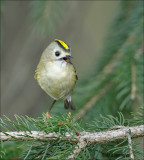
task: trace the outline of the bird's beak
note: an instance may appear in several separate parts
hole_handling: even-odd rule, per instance
[[[69,55],[65,55],[67,56],[63,57],[63,61],[64,60],[69,63],[71,62],[70,59],[73,58]]]

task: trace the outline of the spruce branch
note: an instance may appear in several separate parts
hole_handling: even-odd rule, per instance
[[[2,141],[24,141],[29,140],[27,141],[35,140],[39,140],[46,141],[44,140],[53,141],[58,141],[60,137],[59,135],[53,132],[54,133],[50,133],[46,134],[45,132],[35,131],[27,132],[29,131],[21,131],[19,132],[0,132],[0,136]],[[65,133],[65,137],[62,138],[62,140],[77,142],[78,141],[74,139],[70,139],[70,135],[71,134]]]
[[[130,129],[127,133],[128,140],[130,152],[130,157],[132,160],[136,159],[134,157],[133,149],[132,148],[132,144],[131,135],[131,131]]]
[[[116,62],[123,58],[122,49],[123,48],[126,46],[131,45],[129,44],[133,43],[133,40],[134,42],[136,37],[133,35],[129,35],[119,50],[115,53],[114,54],[111,59],[109,63],[105,65],[101,73],[105,75],[103,76],[105,76],[110,73],[115,69],[114,64]]]
[[[124,124],[130,124],[125,122],[123,115],[119,112],[119,117],[114,117],[108,114],[107,117],[102,117],[103,121],[101,120],[99,124],[98,121],[94,121],[94,125],[90,126],[91,130],[89,132],[83,131],[77,123],[72,121],[72,118],[68,118],[67,115],[60,117],[55,117],[54,119],[50,119],[44,116],[36,119],[25,116],[21,116],[15,115],[16,121],[12,121],[5,116],[4,121],[2,119],[0,124],[4,132],[0,132],[1,141],[17,141],[21,142],[26,141],[27,145],[31,144],[30,145],[29,150],[24,152],[23,156],[28,158],[33,159],[45,157],[52,157],[58,159],[66,159],[66,157],[70,159],[75,158],[81,156],[87,149],[89,153],[91,149],[94,151],[93,146],[94,148],[96,144],[101,145],[105,144],[118,143],[115,141],[120,141],[121,145],[121,140],[125,140],[126,143],[128,139],[127,133],[131,129],[131,138],[138,137],[142,137],[144,134],[144,126],[142,122],[138,125],[132,127],[124,126]],[[124,148],[127,149],[127,156],[130,156],[129,152],[130,150],[128,146]],[[133,145],[133,153],[136,158],[136,150]],[[52,154],[54,149],[56,151],[55,155]],[[73,130],[76,129],[79,134],[75,134],[77,133]],[[48,146],[50,148],[47,150]],[[59,156],[59,158],[56,157]]]
[[[82,151],[82,149],[86,147],[87,145],[87,143],[83,137],[82,137],[80,138],[79,139],[79,143],[78,141],[77,145],[72,153],[72,154],[69,155],[68,159],[74,159],[76,155]]]
[[[123,59],[125,55],[123,53],[122,48],[124,48],[130,45],[135,42],[135,41],[137,37],[134,35],[129,35],[127,39],[125,41],[121,48],[114,54],[110,62],[106,65],[105,65],[103,69],[97,77],[96,76],[97,81],[101,82],[105,80],[108,83],[104,85],[106,86],[101,87],[101,88],[98,93],[95,94],[78,112],[74,117],[73,120],[76,121],[80,118],[84,116],[87,112],[89,110],[93,107],[95,103],[99,101],[105,94],[111,85],[114,80],[115,82],[115,77],[112,76],[110,83],[109,80],[106,80],[108,76],[117,69],[117,66],[115,66],[115,62],[117,62]],[[134,62],[132,62],[131,67],[131,99],[134,100],[136,96],[136,70]],[[142,45],[140,45],[136,51],[136,53],[140,53],[138,52],[141,51],[142,47]],[[101,84],[100,82],[99,86]]]
[[[136,97],[136,71],[134,62],[132,62],[131,67],[131,98],[133,101]]]
[[[74,122],[78,120],[80,118],[84,116],[88,110],[90,110],[97,101],[101,99],[102,96],[103,98],[103,96],[109,88],[112,82],[109,82],[109,83],[105,85],[105,87],[100,90],[99,93],[98,93],[90,99],[80,111],[76,114],[75,115],[73,119]]]
[[[49,34],[53,34],[55,32],[56,28],[60,23],[64,15],[64,8],[68,5],[66,4],[61,2],[49,1],[37,1],[37,3],[36,3],[33,1],[31,1],[30,4],[30,19],[33,23],[34,27],[38,29],[43,36],[48,32]],[[57,12],[54,11],[56,10]]]
[[[134,160],[134,156],[132,148],[132,143],[131,138],[144,136],[144,125],[139,125],[141,126],[127,127],[123,127],[119,129],[115,130],[111,130],[102,132],[97,132],[93,133],[87,132],[81,132],[79,136],[72,136],[69,134],[64,134],[66,135],[61,137],[61,136],[55,133],[50,133],[46,134],[45,132],[34,131],[28,132],[29,131],[23,132],[24,131],[18,132],[6,132],[2,133],[1,131],[0,136],[2,141],[29,141],[33,140],[48,141],[60,141],[58,140],[64,141],[77,143],[77,145],[72,152],[68,157],[68,159],[74,159],[77,154],[83,150],[86,146],[90,146],[92,144],[100,143],[104,143],[112,141],[121,140],[121,138],[123,138],[128,137],[128,141],[130,150],[130,157]],[[131,135],[129,134],[129,131],[131,131]],[[130,136],[132,135],[133,135],[132,137]]]
[[[87,132],[80,132],[80,135],[78,136],[71,136],[70,134],[66,133],[64,137],[63,135],[62,138],[60,135],[53,132],[54,133],[48,133],[36,131],[27,132],[29,131],[11,132],[0,132],[0,136],[2,141],[13,141],[38,140],[42,140],[42,141],[46,140],[53,141],[57,141],[60,139],[66,141],[70,141],[78,143],[79,142],[83,139],[83,141],[86,141],[89,145],[93,143],[102,143],[106,142],[113,141],[119,138],[127,137],[127,133],[130,129],[131,130],[131,134],[133,134],[133,138],[136,137],[140,137],[144,135],[144,125],[139,125],[141,126],[128,127],[124,127],[117,130],[113,130],[100,132],[93,132],[95,133]]]

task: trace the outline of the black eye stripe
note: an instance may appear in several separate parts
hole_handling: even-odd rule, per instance
[[[59,51],[56,51],[55,54],[57,57],[61,54],[60,53]]]

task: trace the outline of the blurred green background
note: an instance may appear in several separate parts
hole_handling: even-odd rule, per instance
[[[122,112],[125,118],[129,119],[128,123],[133,121],[136,126],[139,118],[143,124],[143,110],[141,109],[136,118],[131,117],[131,112],[137,112],[139,107],[143,107],[143,86],[144,82],[143,73],[143,66],[144,62],[143,55],[143,30],[144,18],[143,1],[139,0],[135,1],[108,1],[1,1],[1,63],[1,110],[2,114],[13,120],[14,114],[22,115],[26,115],[34,117],[41,116],[42,112],[46,112],[53,101],[38,85],[34,77],[35,70],[39,61],[41,54],[50,42],[57,38],[62,40],[71,46],[72,50],[73,62],[76,68],[79,79],[74,91],[73,99],[77,109],[71,113],[74,115],[74,120],[77,120],[81,127],[87,131],[92,131],[92,123],[94,128],[98,125],[97,122],[100,121],[100,128],[110,128],[104,124],[110,122],[107,117],[103,123],[102,116],[109,117],[112,121],[111,116],[118,117],[114,119],[121,122],[121,117],[118,116],[118,112]],[[99,159],[108,159],[112,156],[114,160],[120,156],[129,158],[129,150],[126,154],[125,148],[121,147],[122,151],[117,152],[113,155],[107,154],[108,148],[115,149],[117,142],[114,144],[110,143],[101,147],[101,153]],[[10,143],[5,143],[7,149],[6,159],[19,156],[21,151],[15,149],[19,144],[14,142]],[[62,113],[67,113],[63,106],[62,101],[56,103],[51,112],[52,116],[59,115]],[[135,141],[143,143],[141,137]],[[14,156],[9,155],[9,150]],[[91,156],[88,151],[87,156]],[[86,155],[83,151],[82,156]],[[110,124],[115,126],[115,123]]]
[[[56,38],[61,39],[71,46],[72,50],[73,62],[77,70],[79,81],[83,80],[90,73],[95,71],[94,67],[99,61],[100,52],[105,44],[104,45],[104,40],[110,27],[110,25],[116,14],[119,7],[119,1],[48,1],[2,1],[1,5],[1,61],[1,111],[2,115],[6,115],[12,119],[14,114],[22,115],[37,116],[48,109],[52,101],[52,100],[38,85],[34,77],[34,73],[42,52],[46,48],[48,44]],[[63,108],[63,105],[59,107]]]

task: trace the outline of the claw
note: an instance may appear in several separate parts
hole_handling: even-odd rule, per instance
[[[49,111],[48,113],[47,111],[46,116],[50,118],[55,118],[51,116],[50,117]]]
[[[68,118],[71,118],[71,112],[68,113]]]
[[[71,116],[71,112],[68,113],[68,117],[70,120]]]

